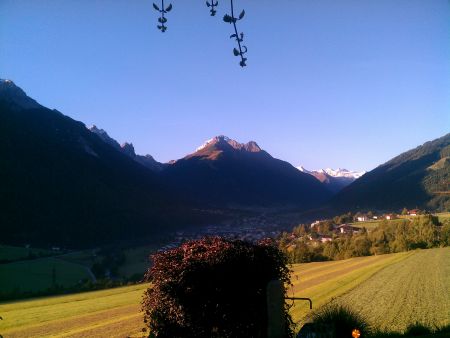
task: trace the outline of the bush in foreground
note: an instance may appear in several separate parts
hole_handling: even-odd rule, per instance
[[[333,337],[339,338],[348,337],[352,337],[352,331],[355,329],[359,330],[361,337],[366,337],[371,335],[371,327],[365,318],[364,318],[352,309],[346,306],[334,303],[329,303],[312,314],[312,324],[319,330],[323,330],[331,332]]]
[[[152,335],[159,338],[222,337],[247,337],[262,338],[267,337],[267,321],[266,288],[269,281],[278,279],[285,284],[290,282],[290,274],[285,256],[269,240],[254,244],[238,240],[229,240],[216,237],[187,242],[175,249],[152,255],[153,265],[146,275],[146,280],[151,281],[153,285],[145,292],[142,304],[146,324]],[[292,321],[286,304],[284,314],[286,325],[286,337],[292,337],[293,333],[291,329]]]

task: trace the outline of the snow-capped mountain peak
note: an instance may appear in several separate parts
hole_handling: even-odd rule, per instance
[[[341,168],[335,169],[330,168],[315,170],[308,170],[302,166],[298,166],[297,169],[305,173],[314,176],[318,180],[327,186],[329,190],[335,193],[351,183],[360,177],[366,173],[364,172],[352,171],[345,169]]]
[[[256,142],[252,141],[249,142],[244,144],[245,143],[240,143],[228,137],[223,135],[219,135],[212,138],[203,143],[201,146],[196,149],[196,153],[197,152],[201,151],[211,145],[219,144],[222,143],[226,143],[236,150],[245,150],[251,152],[256,152],[261,151],[261,149]]]
[[[308,174],[312,174],[313,173],[302,166],[298,166],[297,169],[300,170],[300,171]]]
[[[360,177],[366,173],[365,171],[360,172],[356,171],[352,171],[342,168],[335,169],[329,168],[327,168],[322,171],[333,177],[345,177],[352,178],[356,179]]]

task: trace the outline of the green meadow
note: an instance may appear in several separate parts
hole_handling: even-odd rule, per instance
[[[14,293],[43,291],[55,286],[68,287],[74,286],[81,281],[91,279],[90,275],[85,267],[76,263],[72,263],[53,257],[30,260],[19,261],[0,265],[0,292],[5,294]]]
[[[312,298],[314,309],[330,301],[341,302],[348,304],[364,314],[373,325],[382,329],[401,332],[408,325],[418,322],[431,326],[450,325],[450,248],[419,250],[403,253],[355,258],[339,261],[310,263],[293,265],[292,286],[289,290],[289,295]],[[49,297],[23,301],[0,303],[0,315],[4,318],[0,323],[0,333],[7,337],[59,336],[64,337],[113,337],[140,336],[143,325],[140,309],[140,302],[143,292],[149,285],[141,284],[131,286],[64,296]],[[310,312],[307,302],[296,301],[291,309],[294,320],[300,325],[306,321]]]

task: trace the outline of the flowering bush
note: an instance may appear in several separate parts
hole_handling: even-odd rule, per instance
[[[286,256],[269,240],[254,244],[238,240],[228,240],[217,237],[213,237],[185,243],[177,248],[152,255],[153,265],[146,274],[145,278],[153,284],[144,294],[142,305],[146,325],[153,336],[160,338],[219,337],[267,337],[267,328],[266,286],[270,280],[279,279],[285,284],[289,283],[290,271],[287,266]],[[285,305],[286,337],[292,336],[292,320]]]

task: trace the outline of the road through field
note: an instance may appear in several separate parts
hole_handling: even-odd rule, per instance
[[[429,327],[441,326],[450,324],[450,247],[440,249],[421,250],[406,259],[385,268],[346,294],[338,298],[337,302],[349,305],[357,310],[367,318],[377,327],[384,330],[401,331],[405,330],[408,325],[418,322]]]

